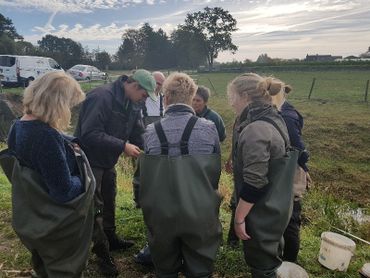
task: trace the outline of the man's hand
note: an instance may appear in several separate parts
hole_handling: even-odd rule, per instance
[[[135,145],[128,143],[126,143],[125,146],[124,152],[127,156],[134,157],[138,157],[141,151],[140,148]]]

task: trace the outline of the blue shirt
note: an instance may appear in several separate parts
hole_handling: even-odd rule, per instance
[[[73,199],[83,192],[83,186],[79,177],[74,152],[68,145],[62,135],[56,129],[52,128],[47,124],[38,120],[26,121],[17,120],[13,126],[8,138],[8,145],[11,152],[15,155],[22,165],[32,169],[38,173],[42,178],[44,182],[43,186],[52,199],[60,203],[64,203]]]

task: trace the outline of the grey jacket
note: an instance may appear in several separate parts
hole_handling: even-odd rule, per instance
[[[289,138],[287,129],[285,123],[276,108],[269,105],[254,103],[246,108],[241,115],[239,122],[236,126],[236,133],[240,135],[236,137],[234,159],[234,176],[237,199],[241,198],[246,201],[251,203],[255,203],[263,196],[266,191],[266,186],[269,182],[267,177],[269,166],[269,160],[276,159],[283,157],[286,153],[286,149],[289,145]],[[260,120],[263,117],[268,118],[276,123],[286,138],[287,147],[282,136],[276,128],[270,123]]]
[[[161,124],[169,144],[169,156],[177,156],[181,155],[180,146],[180,140],[186,125],[191,116],[196,114],[190,106],[183,104],[175,104],[168,107],[165,113],[165,117],[161,120]],[[189,154],[201,154],[220,153],[220,145],[217,130],[214,123],[203,118],[199,118],[196,123],[189,138]],[[161,154],[160,142],[154,127],[154,124],[149,124],[144,135],[144,149],[146,153],[156,155]]]

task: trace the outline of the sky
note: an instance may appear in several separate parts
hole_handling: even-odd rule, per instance
[[[220,62],[249,59],[255,61],[260,54],[266,53],[273,58],[294,58],[303,59],[306,55],[327,54],[343,56],[358,55],[367,51],[370,46],[370,0],[215,0],[0,0],[0,13],[11,19],[19,34],[23,35],[24,39],[35,44],[46,34],[70,38],[88,47],[90,51],[98,48],[114,54],[121,43],[122,34],[129,28],[138,28],[147,21],[154,29],[163,28],[169,35],[178,25],[183,23],[187,14],[201,10],[205,7],[221,7],[229,12],[237,21],[237,31],[232,34],[233,43],[238,46],[238,50],[234,55],[228,51],[222,52],[216,60]]]

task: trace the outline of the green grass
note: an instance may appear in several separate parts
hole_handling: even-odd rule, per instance
[[[274,75],[293,86],[293,93],[288,97],[305,118],[304,138],[311,155],[309,166],[314,183],[313,188],[304,196],[303,213],[303,224],[301,232],[301,248],[298,261],[312,277],[358,278],[358,268],[370,260],[370,247],[358,241],[355,254],[346,273],[330,271],[321,266],[317,260],[320,244],[320,234],[325,231],[335,231],[333,227],[340,228],[370,242],[370,222],[358,224],[347,213],[359,207],[365,209],[369,215],[370,205],[370,107],[362,101],[366,82],[370,72],[279,72]],[[122,254],[114,253],[122,277],[154,277],[151,269],[135,265],[131,257],[145,244],[145,230],[141,211],[133,207],[131,182],[132,168],[130,160],[121,159],[118,166],[117,227],[120,234],[138,240],[135,248]],[[11,228],[11,218],[10,187],[4,175],[0,174],[0,273],[5,270],[23,270],[29,268],[28,260],[29,256],[17,239]],[[192,75],[200,84],[210,87],[213,92],[209,105],[222,115],[227,127],[228,137],[222,147],[222,157],[225,162],[230,152],[231,131],[234,115],[227,101],[226,86],[237,74],[227,73],[196,74]],[[215,266],[218,277],[250,277],[247,273],[248,269],[244,262],[242,250],[230,250],[225,246],[221,246]],[[220,191],[224,198],[221,207],[220,216],[225,238],[230,220],[228,204],[232,190],[232,177],[223,172],[220,182]],[[86,277],[97,277],[96,269],[92,259],[86,273]],[[317,78],[311,100],[307,100],[313,76]],[[90,84],[82,84],[84,91],[90,90]]]

